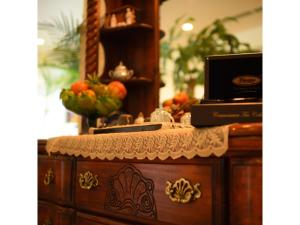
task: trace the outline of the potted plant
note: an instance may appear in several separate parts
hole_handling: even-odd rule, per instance
[[[60,81],[60,86],[67,87],[72,83],[79,78],[80,47],[80,36],[83,31],[82,26],[77,20],[76,21],[72,15],[72,13],[68,18],[65,14],[61,13],[61,16],[50,21],[44,22],[39,22],[38,28],[47,32],[53,42],[51,50],[46,52],[46,54],[40,54],[39,59],[38,65],[40,69],[47,68],[55,68],[67,71],[68,76],[63,77]],[[59,88],[58,84],[56,88]]]
[[[174,63],[173,78],[176,91],[186,91],[190,97],[194,97],[194,89],[196,84],[204,84],[204,61],[206,56],[211,55],[235,53],[248,52],[253,51],[248,43],[241,43],[236,36],[227,30],[224,24],[229,21],[236,21],[236,18],[232,17],[228,17],[224,19],[218,19],[213,22],[196,33],[191,33],[189,36],[185,45],[179,45],[175,46],[175,42],[183,35],[183,31],[179,27],[182,23],[195,21],[192,17],[187,17],[183,16],[178,18],[170,29],[168,38],[161,41],[161,70],[163,75],[166,72],[167,62]]]

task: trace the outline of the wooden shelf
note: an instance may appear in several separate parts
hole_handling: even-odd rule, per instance
[[[125,12],[127,8],[129,8],[133,9],[137,12],[141,11],[140,8],[134,7],[136,6],[131,5],[127,4],[129,5],[124,5],[113,10],[108,13],[105,14],[108,15],[120,13]]]
[[[149,84],[153,82],[152,79],[146,77],[140,76],[142,77],[132,77],[131,79],[124,81],[120,81],[126,85],[145,85]],[[102,81],[101,82],[106,84],[112,81],[113,81],[113,79],[105,78],[100,80]]]
[[[124,111],[136,116],[141,112],[147,117],[159,106],[159,88],[163,85],[158,77],[159,69],[159,39],[166,35],[163,30],[159,30],[159,6],[160,0],[143,1],[139,0],[106,0],[106,12],[104,24],[99,30],[99,36],[98,40],[103,46],[105,54],[105,60],[103,74],[101,81],[107,84],[113,80],[108,76],[110,70],[113,70],[122,60],[127,67],[136,71],[133,77],[126,81],[122,81],[128,90],[128,94],[123,103],[123,109]],[[116,15],[117,21],[119,24],[126,21],[126,8],[134,8],[137,21],[133,24],[129,25],[124,24],[123,26],[110,27],[111,18],[112,14]]]
[[[153,31],[153,27],[151,25],[143,23],[137,23],[135,24],[129,25],[111,28],[104,28],[100,29],[100,38],[111,37],[121,37],[135,35],[135,36],[142,32]]]

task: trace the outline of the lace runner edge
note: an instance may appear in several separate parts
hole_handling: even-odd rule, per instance
[[[137,141],[136,138],[132,138],[132,134],[128,133],[119,138],[121,143],[117,144],[115,142],[118,138],[115,134],[104,136],[87,135],[75,136],[66,136],[51,138],[47,141],[46,149],[49,155],[52,153],[60,153],[78,157],[81,156],[85,158],[89,157],[93,159],[97,158],[102,160],[125,159],[146,159],[153,160],[157,158],[161,160],[166,160],[167,158],[176,159],[182,157],[189,159],[196,157],[194,156],[204,157],[208,157],[212,155],[219,157],[226,153],[228,146],[228,141],[229,125],[224,125],[224,126],[196,129],[198,128],[179,129],[175,131],[181,131],[179,132],[169,131],[167,130],[155,132],[143,132],[143,134]],[[177,147],[181,145],[181,149]],[[152,147],[146,147],[150,145]]]

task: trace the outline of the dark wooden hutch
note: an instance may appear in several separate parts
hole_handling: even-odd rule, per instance
[[[100,5],[99,0],[89,0],[87,8],[87,26],[85,59],[85,74],[93,73],[97,73],[99,60],[105,61],[104,66],[104,71],[101,77],[102,82],[106,83],[110,81],[108,74],[109,70],[113,70],[121,61],[129,68],[134,70],[134,76],[129,80],[124,82],[129,94],[125,99],[123,109],[126,112],[132,114],[135,118],[141,111],[145,116],[149,116],[159,104],[160,75],[159,72],[159,40],[162,33],[159,28],[159,10],[160,0],[154,0],[147,1],[141,0],[106,0],[106,15],[108,19],[112,13],[116,13],[129,7],[136,9],[138,15],[136,23],[129,25],[111,28],[107,26],[107,20],[100,22],[99,9]],[[105,60],[98,55],[99,41],[103,46],[104,50]]]

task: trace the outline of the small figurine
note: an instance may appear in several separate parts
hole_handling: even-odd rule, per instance
[[[112,14],[110,22],[110,27],[116,27],[117,25],[117,19],[115,14]]]
[[[135,119],[134,124],[143,124],[144,122],[144,117],[142,112],[141,112],[137,115],[139,116]]]
[[[132,9],[128,8],[127,7],[125,16],[126,18],[126,24],[128,25],[132,24],[136,22],[136,18],[134,9],[130,10]]]

